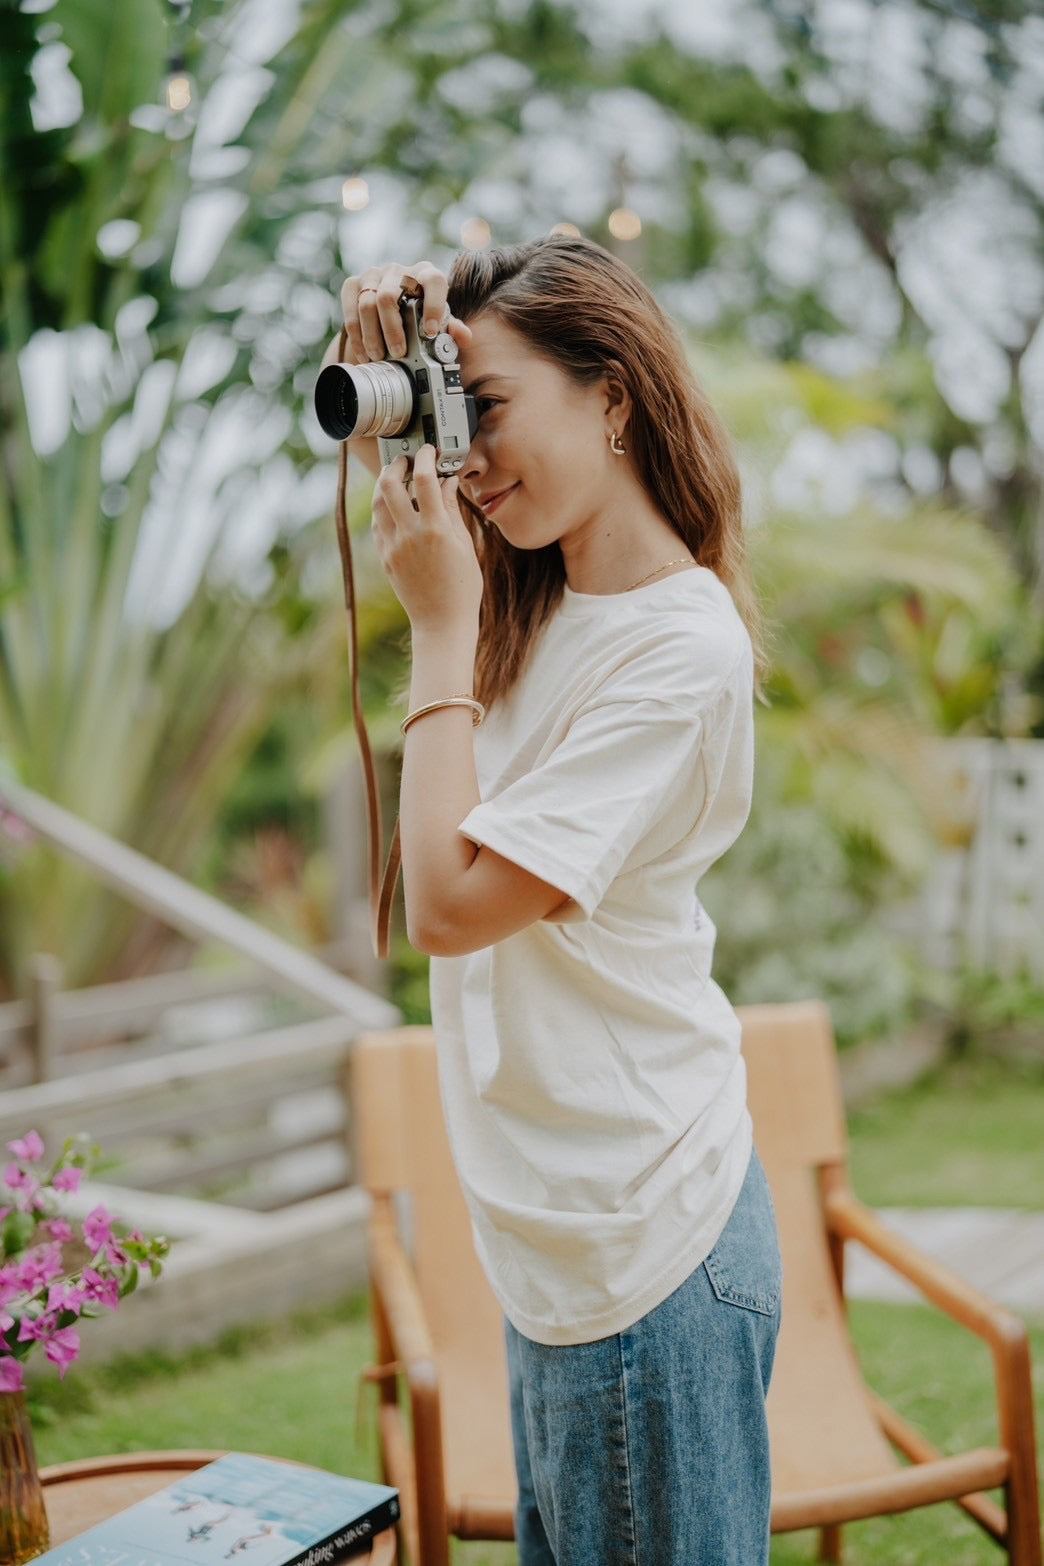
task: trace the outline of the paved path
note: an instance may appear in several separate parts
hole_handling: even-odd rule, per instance
[[[1027,1317],[1044,1321],[1044,1212],[981,1208],[952,1208],[918,1209],[892,1208],[879,1210],[881,1218],[895,1230],[993,1298]],[[857,1244],[846,1246],[846,1292],[852,1296],[901,1303],[921,1300],[922,1296]]]

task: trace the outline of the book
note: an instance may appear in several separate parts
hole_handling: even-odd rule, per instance
[[[222,1566],[231,1561],[247,1566],[332,1566],[367,1547],[373,1535],[393,1525],[400,1517],[397,1489],[244,1453],[231,1453],[178,1478],[163,1489],[36,1558],[32,1566]]]

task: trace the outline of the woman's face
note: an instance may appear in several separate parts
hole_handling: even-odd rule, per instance
[[[608,446],[607,388],[603,382],[587,387],[578,385],[551,360],[538,353],[521,335],[493,314],[481,314],[471,320],[472,340],[460,353],[463,388],[474,395],[481,421],[460,478],[463,491],[513,546],[530,550],[570,538],[602,520],[614,478]]]

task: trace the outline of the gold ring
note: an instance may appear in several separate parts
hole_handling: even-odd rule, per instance
[[[359,294],[360,299],[365,294],[376,294],[380,291],[375,287],[368,287],[364,289],[360,289]]]

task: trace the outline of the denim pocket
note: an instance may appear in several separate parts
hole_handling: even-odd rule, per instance
[[[705,1261],[706,1270],[715,1294],[720,1301],[767,1315],[775,1315],[780,1305],[782,1273],[774,1211],[766,1178],[756,1151],[752,1151],[750,1163],[739,1197],[722,1234]]]

